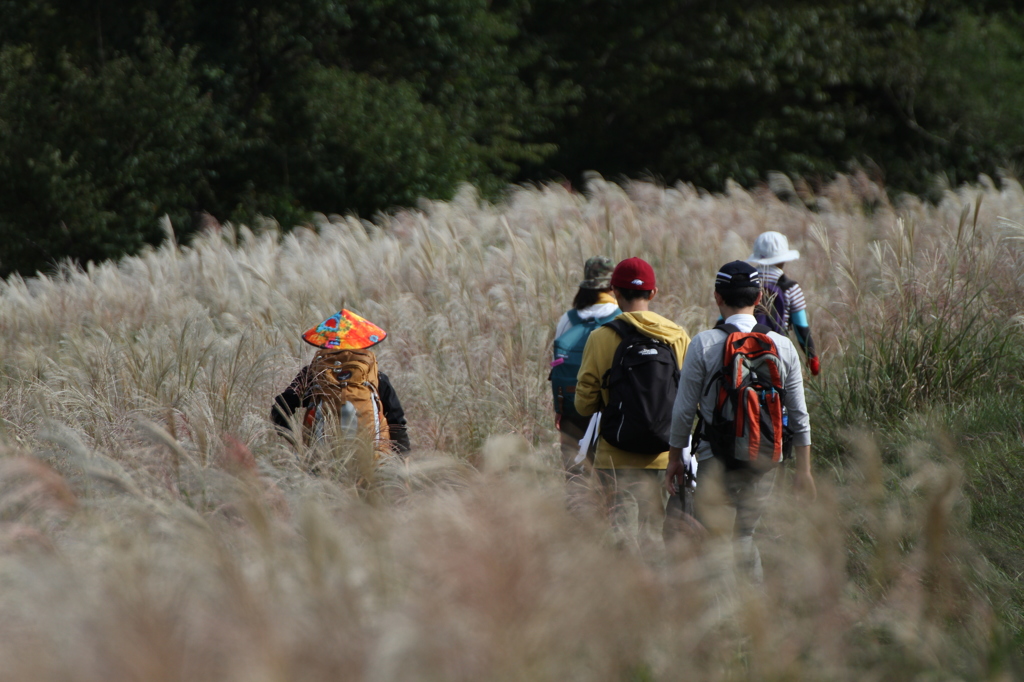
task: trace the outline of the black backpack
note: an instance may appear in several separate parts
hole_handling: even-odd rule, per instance
[[[610,369],[603,376],[602,387],[609,389],[609,402],[602,412],[601,435],[609,444],[626,451],[641,454],[658,454],[669,449],[669,436],[672,418],[672,410],[679,382],[680,372],[674,350],[669,344],[645,335],[633,325],[621,319],[617,319],[604,325],[613,329],[621,338]]]

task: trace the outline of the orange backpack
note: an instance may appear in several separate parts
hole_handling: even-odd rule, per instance
[[[789,449],[790,437],[784,406],[786,393],[784,385],[784,368],[774,341],[768,336],[769,330],[765,325],[756,325],[750,333],[743,333],[733,325],[721,323],[715,327],[729,334],[725,343],[722,368],[709,381],[705,393],[718,383],[717,396],[710,424],[700,420],[699,435],[709,442],[712,451],[729,469],[744,466],[769,467],[780,462]]]
[[[341,434],[350,437],[361,437],[372,441],[376,453],[389,452],[391,448],[388,425],[378,391],[378,370],[375,354],[369,350],[334,350],[320,349],[309,366],[307,395],[312,399],[304,419],[309,440],[314,443],[326,437],[328,431],[328,419],[340,420]]]

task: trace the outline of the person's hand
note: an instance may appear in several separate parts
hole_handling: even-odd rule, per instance
[[[797,470],[794,482],[794,489],[805,496],[811,501],[815,500],[817,494],[816,487],[813,476],[810,471],[802,470]]]
[[[820,371],[820,360],[818,356],[814,356],[808,360],[808,364],[812,375],[817,376]]]
[[[669,463],[667,467],[664,487],[670,494],[677,495],[681,493],[679,486],[680,481],[688,482],[690,488],[696,488],[696,476],[698,465],[697,459],[690,452],[688,446],[680,450],[674,448],[670,449]]]
[[[670,494],[675,495],[679,493],[675,480],[677,477],[681,478],[684,474],[683,464],[678,457],[671,457],[666,471],[664,487]]]
[[[560,430],[560,423],[562,416],[560,413],[556,413],[555,416],[555,426],[556,430]]]

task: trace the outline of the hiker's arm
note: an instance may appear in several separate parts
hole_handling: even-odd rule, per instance
[[[283,429],[290,429],[288,419],[301,407],[301,400],[292,388],[290,387],[276,397],[271,412],[271,419],[274,424]]]
[[[578,374],[574,404],[578,413],[583,416],[589,416],[599,411],[604,407],[601,389],[601,385],[604,374],[611,366],[619,336],[611,329],[603,327],[592,332],[587,340]]]
[[[676,479],[682,477],[684,470],[682,459],[682,449],[670,445],[669,454],[669,460],[666,471],[664,486],[671,494],[678,494],[679,490],[675,483]]]
[[[691,342],[687,349],[680,374],[680,379],[673,407],[669,443],[673,450],[679,450],[675,457],[677,460],[683,448],[689,444],[694,422],[698,409],[705,378],[705,370],[700,343]]]
[[[799,343],[807,359],[813,375],[817,375],[820,367],[820,362],[816,360],[816,354],[807,316],[805,296],[799,283],[794,283],[786,289],[786,297],[789,308],[789,323],[795,332]]]
[[[273,423],[284,430],[290,430],[289,418],[303,405],[303,395],[305,391],[305,384],[308,371],[308,366],[302,368],[290,384],[282,393],[275,397],[270,416]]]
[[[673,410],[670,437],[669,463],[666,471],[665,488],[671,493],[678,492],[674,484],[674,478],[683,478],[684,468],[682,460],[683,448],[689,444],[694,420],[699,406],[699,402],[704,381],[704,365],[702,355],[697,343],[691,341],[685,354]]]
[[[411,448],[407,430],[407,424],[403,409],[396,392],[386,374],[380,371],[378,375],[379,381],[378,391],[383,406],[384,416],[388,423],[390,437],[396,444],[399,453],[403,455],[409,452]]]
[[[805,446],[795,446],[794,449],[796,469],[794,483],[795,488],[809,496],[812,500],[816,498],[816,488],[811,468],[811,460],[810,445]]]
[[[801,364],[796,350],[791,342],[779,347],[780,354],[784,356],[783,361],[788,371],[785,380],[785,404],[787,409],[789,424],[793,437],[793,446],[798,447],[811,445],[811,436],[809,418],[805,398]]]
[[[784,361],[789,370],[786,379],[786,405],[790,427],[792,431],[796,469],[795,482],[797,489],[804,491],[813,499],[816,495],[816,489],[813,478],[810,453],[811,439],[809,419],[804,394],[801,367],[796,350],[790,343],[786,348],[780,348],[780,352],[785,353],[786,357]]]
[[[795,312],[791,316],[791,323],[801,347],[809,361],[813,358],[817,357],[805,308]]]

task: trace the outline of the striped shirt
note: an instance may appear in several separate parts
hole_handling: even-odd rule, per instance
[[[800,311],[807,309],[804,294],[799,284],[790,280],[793,284],[784,292],[782,329],[788,329],[791,317]],[[783,270],[775,265],[759,266],[763,284],[776,284],[783,274]]]

